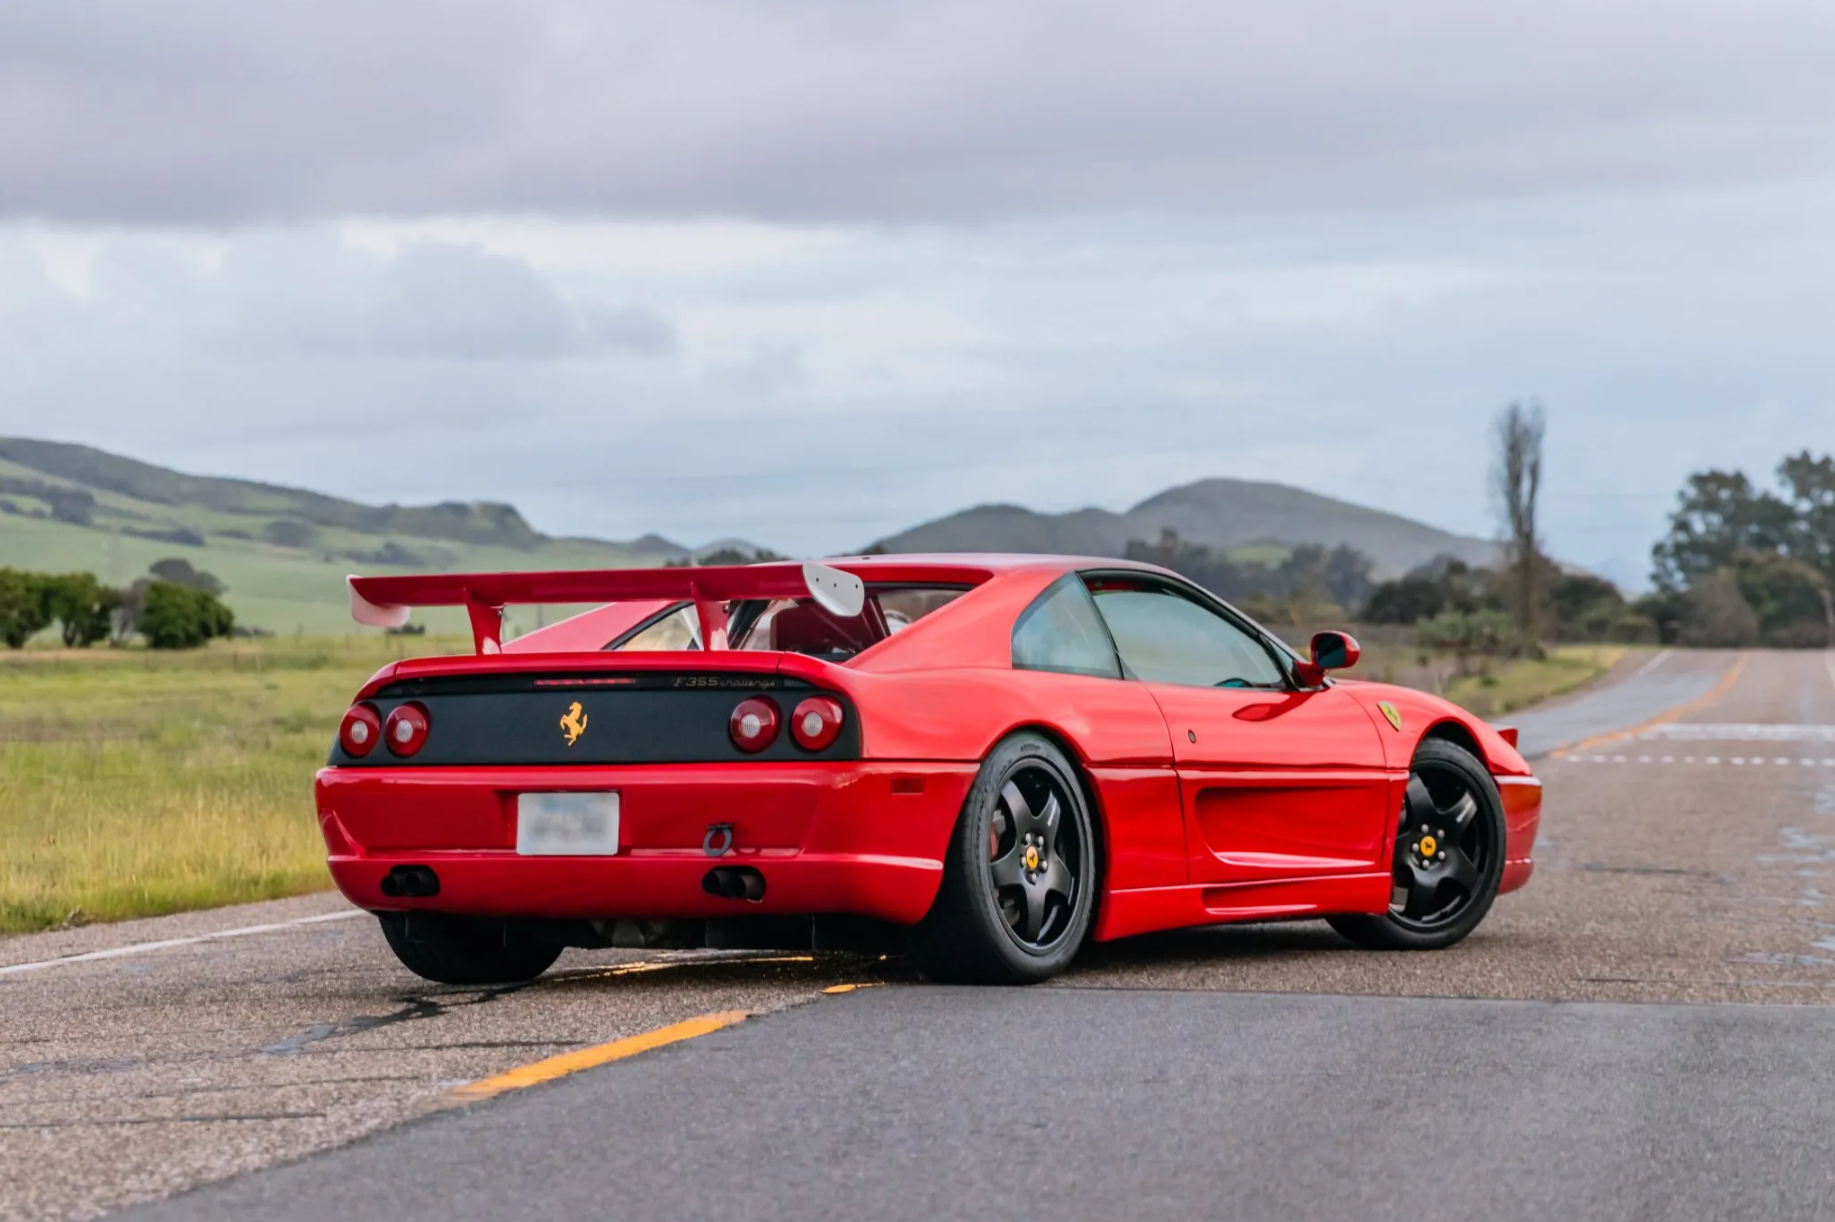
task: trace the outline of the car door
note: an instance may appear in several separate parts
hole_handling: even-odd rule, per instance
[[[1390,779],[1386,773],[1380,736],[1367,713],[1339,688],[1297,689],[1275,649],[1253,628],[1191,586],[1144,574],[1085,574],[1086,582],[1113,637],[1127,676],[1143,684],[1159,705],[1170,730],[1184,818],[1191,882],[1225,883],[1350,874],[1387,868]]]

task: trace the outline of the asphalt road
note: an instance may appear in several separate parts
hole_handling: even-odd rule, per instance
[[[588,1217],[856,1219],[1054,1218],[1205,1219],[1704,1218],[1814,1217],[1835,1208],[1828,1136],[1835,1121],[1835,1013],[1821,1009],[1637,1006],[1214,993],[889,989],[848,995],[656,1052],[647,1058],[398,1130],[342,1151],[131,1215],[146,1220],[385,1218],[407,1222],[446,1222],[453,1217],[565,1222]]]
[[[1653,669],[1534,717],[1554,727],[1540,745],[1584,744],[1541,761],[1549,801],[1536,878],[1454,951],[1412,956],[1353,951],[1316,924],[1198,930],[1096,947],[1064,982],[1028,991],[953,991],[913,984],[895,961],[570,952],[552,976],[518,991],[430,989],[395,967],[368,918],[343,919],[332,896],[0,942],[0,1218],[87,1217],[223,1180],[130,1216],[166,1218],[713,1216],[959,1216],[1045,1207],[1063,1216],[1364,1217],[1818,1217],[1834,1213],[1827,1145],[1835,952],[1835,670],[1821,654],[1671,655]],[[716,1010],[760,1013],[743,1025],[491,1101],[454,1107],[450,1088],[518,1065]],[[8,971],[58,956],[157,942],[175,946]],[[876,980],[885,987],[828,997],[825,987]]]

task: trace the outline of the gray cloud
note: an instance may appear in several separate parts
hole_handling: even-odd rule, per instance
[[[646,309],[591,300],[573,304],[524,261],[462,245],[425,241],[410,243],[391,259],[354,249],[323,236],[288,235],[235,243],[217,274],[213,293],[229,312],[229,332],[236,341],[301,350],[327,356],[435,357],[462,360],[546,360],[609,351],[658,352],[674,344],[674,331],[666,320]]]
[[[1329,209],[1540,192],[1738,181],[1835,167],[1835,9],[1823,0],[1508,0],[1493,4],[1430,0],[1399,7],[1338,0],[1006,0],[773,0],[412,0],[250,4],[237,0],[10,0],[0,8],[0,214],[91,221],[210,223],[347,214],[533,210],[633,215],[736,214],[795,219],[947,218],[1069,209],[1302,206]]]
[[[1513,396],[1541,395],[1553,418],[1547,527],[1555,554],[1635,578],[1685,473],[1715,463],[1763,473],[1786,451],[1829,444],[1835,359],[1822,334],[1835,304],[1835,182],[1643,199],[1495,205],[1372,217],[1077,219],[956,227],[861,227],[806,244],[761,231],[754,249],[712,227],[525,221],[491,249],[408,237],[393,256],[324,228],[101,236],[89,269],[41,256],[45,235],[0,225],[0,433],[76,439],[186,469],[251,476],[383,502],[474,498],[511,500],[548,531],[628,537],[654,530],[691,541],[743,534],[789,552],[846,548],[970,503],[1001,499],[1059,511],[1093,503],[1119,508],[1171,484],[1216,474],[1285,480],[1471,533],[1490,529],[1485,472],[1488,414]],[[599,310],[669,327],[666,354],[585,345],[578,333],[608,325]],[[703,247],[716,240],[737,244],[710,275]]]

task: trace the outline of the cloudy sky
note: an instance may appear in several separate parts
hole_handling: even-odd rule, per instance
[[[977,501],[1121,508],[1168,485],[1212,474],[1278,479],[1485,535],[1488,419],[1512,398],[1539,397],[1550,414],[1549,536],[1555,553],[1636,582],[1682,476],[1709,463],[1768,470],[1786,450],[1835,447],[1835,7],[1822,0],[1550,0],[1384,6],[1341,0],[312,0],[6,0],[0,7],[0,433],[84,441],[185,469],[266,479],[372,500],[507,499],[551,533],[746,535],[790,552],[838,550]]]

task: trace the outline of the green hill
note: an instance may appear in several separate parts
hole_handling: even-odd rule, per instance
[[[0,565],[43,571],[93,571],[110,583],[127,585],[161,558],[177,556],[221,579],[239,623],[282,634],[351,632],[344,576],[353,573],[647,566],[687,556],[687,550],[655,535],[628,542],[549,537],[536,531],[508,504],[454,502],[427,506],[370,506],[313,492],[247,481],[188,475],[80,445],[22,439],[0,439]],[[566,610],[528,608],[512,612],[512,622],[525,628]],[[433,612],[424,617],[435,630],[463,630],[462,614]]]
[[[1392,577],[1446,554],[1480,565],[1495,563],[1497,545],[1482,539],[1452,534],[1394,514],[1348,503],[1281,484],[1217,478],[1169,489],[1120,514],[1092,507],[1062,514],[1044,514],[1012,505],[981,505],[882,539],[878,545],[891,553],[970,550],[1121,556],[1129,540],[1155,541],[1168,528],[1188,540],[1246,559],[1277,559],[1288,549],[1301,544],[1348,545],[1372,557],[1380,577]]]
[[[653,534],[625,542],[547,536],[537,531],[511,505],[485,502],[371,506],[309,491],[244,480],[189,475],[85,446],[38,440],[0,438],[0,565],[49,572],[91,571],[113,585],[127,585],[160,559],[178,556],[221,579],[239,623],[280,634],[350,633],[345,574],[649,566],[687,557],[689,550]],[[1163,528],[1245,560],[1275,561],[1301,543],[1348,544],[1373,557],[1382,576],[1399,573],[1446,553],[1480,564],[1494,559],[1494,544],[1434,529],[1408,519],[1277,484],[1214,479],[1164,491],[1121,514],[1094,508],[1053,515],[1009,505],[982,505],[881,540],[886,551],[1016,551],[1120,556],[1129,540],[1156,540]],[[511,611],[511,627],[524,631],[571,608],[522,608]],[[462,614],[436,611],[421,617],[433,631],[464,631]],[[744,541],[725,540],[715,546],[757,551]]]

